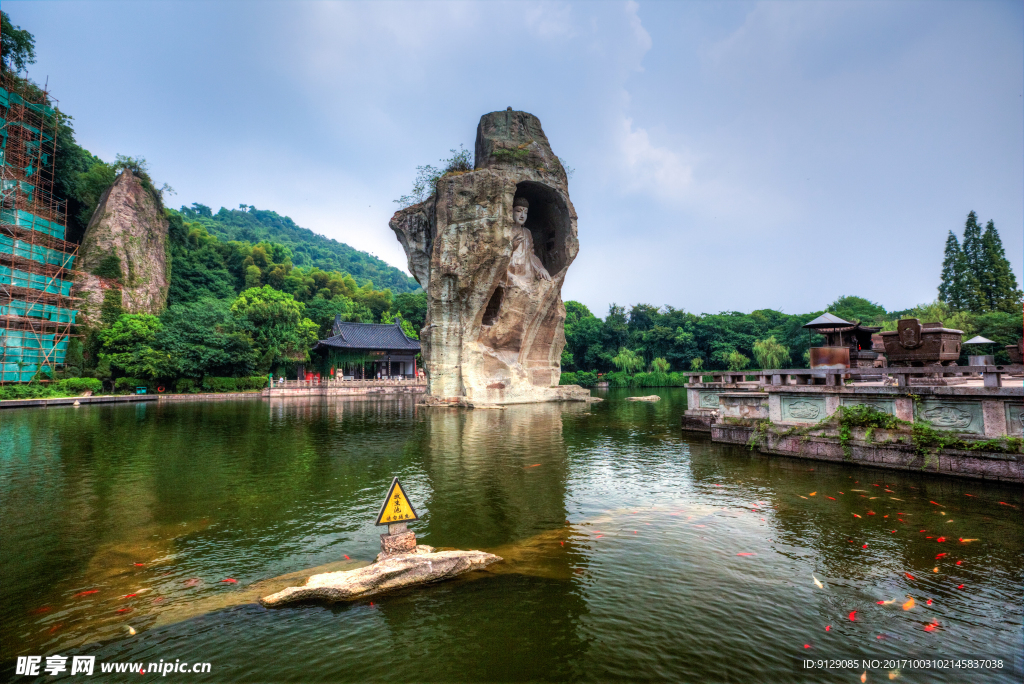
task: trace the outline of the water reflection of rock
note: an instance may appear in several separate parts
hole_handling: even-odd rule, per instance
[[[460,548],[480,548],[508,544],[564,525],[567,470],[567,452],[562,433],[562,414],[587,412],[588,406],[580,404],[541,404],[509,407],[503,410],[458,411],[445,409],[423,409],[427,428],[424,435],[424,465],[434,493],[430,502],[429,538],[423,541],[435,546],[454,546]]]
[[[585,598],[587,552],[572,544],[573,530],[566,525],[569,466],[567,448],[562,432],[564,417],[589,411],[584,404],[530,404],[492,410],[419,409],[423,422],[423,461],[432,489],[421,543],[465,549],[480,549],[502,556],[505,561],[437,586],[407,590],[380,599],[377,607],[395,644],[413,644],[426,663],[447,660],[440,655],[451,643],[475,643],[479,647],[450,657],[452,671],[424,673],[429,679],[466,679],[486,681],[509,679],[510,673],[523,680],[572,680],[573,666],[589,646],[578,627],[589,611]],[[516,633],[515,652],[507,648],[510,630]],[[544,620],[537,620],[536,606],[543,606]],[[560,663],[565,671],[550,671],[551,663]],[[424,640],[423,629],[437,636]],[[485,624],[479,620],[480,615],[492,616]],[[496,605],[495,595],[507,597]],[[443,624],[443,638],[436,628]]]

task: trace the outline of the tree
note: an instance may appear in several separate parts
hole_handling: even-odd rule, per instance
[[[756,341],[753,345],[753,354],[761,369],[774,369],[783,368],[785,363],[790,360],[790,354],[788,349],[783,345],[777,341],[774,334],[766,339]]]
[[[657,373],[667,373],[670,369],[670,363],[664,358],[659,357],[653,359],[650,365],[650,371]]]
[[[386,324],[391,324],[398,322],[400,325],[404,334],[413,339],[419,339],[418,333],[410,322],[406,321],[399,313],[384,312],[381,316],[381,323]]]
[[[964,298],[963,290],[964,262],[963,254],[956,236],[953,232],[949,231],[946,243],[939,288],[939,300],[955,308],[961,308]]]
[[[729,370],[736,371],[746,368],[749,364],[750,359],[738,351],[734,350],[725,357],[726,364]]]
[[[231,306],[232,313],[239,319],[246,321],[251,326],[248,330],[254,342],[254,347],[259,356],[257,367],[261,373],[283,363],[308,361],[310,347],[317,341],[318,325],[303,315],[303,305],[294,300],[293,296],[266,285],[259,288],[249,288],[242,292]]]
[[[980,312],[985,310],[985,300],[981,283],[981,276],[986,269],[985,253],[981,237],[981,229],[977,222],[976,212],[971,211],[966,221],[961,248],[962,255],[961,300],[956,308],[974,312]]]
[[[198,301],[172,305],[161,315],[162,329],[155,334],[155,345],[167,352],[176,360],[180,375],[191,378],[235,376],[248,376],[254,373],[258,361],[252,338],[233,315],[229,301],[205,298]]]
[[[948,306],[952,312],[963,311],[977,314],[992,311],[1015,312],[1021,308],[1022,295],[1004,251],[1000,236],[991,219],[982,233],[975,212],[971,211],[966,219],[962,244],[958,243],[955,235],[951,231],[947,238],[939,290],[939,300]]]
[[[980,280],[987,311],[1000,311],[1014,313],[1021,311],[1022,292],[1018,288],[1016,278],[1006,257],[1001,239],[993,221],[989,219],[981,239],[985,268]]]
[[[18,72],[25,71],[29,65],[35,63],[35,40],[33,35],[28,31],[12,24],[7,12],[0,12],[0,51],[3,55],[0,59],[0,65],[5,72],[9,71]]]
[[[654,322],[658,316],[659,312],[657,307],[647,304],[637,304],[632,307],[629,314],[629,319],[628,326],[631,331],[642,331],[650,329],[655,324]]]
[[[871,324],[886,317],[887,310],[882,306],[860,297],[847,295],[840,297],[825,309],[841,318],[863,324]]]
[[[411,193],[393,201],[403,208],[423,202],[435,193],[437,181],[443,176],[449,173],[473,171],[474,167],[473,155],[471,151],[466,149],[460,144],[459,150],[450,149],[451,157],[441,160],[445,167],[439,168],[431,165],[417,166],[417,173]]]
[[[147,314],[122,314],[113,325],[99,333],[99,339],[101,343],[100,358],[109,363],[112,369],[130,377],[149,378],[161,378],[176,375],[176,365],[170,355],[153,347],[157,334],[162,330],[162,325],[158,317]]]
[[[643,358],[630,349],[624,347],[619,349],[618,354],[612,359],[612,363],[621,371],[628,373],[637,372],[645,366]]]

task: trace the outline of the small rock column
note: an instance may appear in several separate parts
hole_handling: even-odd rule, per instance
[[[402,522],[388,525],[388,532],[380,535],[381,543],[381,553],[386,556],[389,555],[413,552],[416,548],[416,537],[415,533],[407,528],[407,523]]]

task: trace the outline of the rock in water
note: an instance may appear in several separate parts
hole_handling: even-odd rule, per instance
[[[641,396],[627,397],[627,401],[642,402],[657,402],[661,400],[661,397],[657,395],[648,395],[646,396]]]
[[[297,601],[317,599],[328,601],[338,601],[360,599],[403,587],[448,579],[471,570],[480,569],[503,559],[497,556],[480,551],[457,551],[422,552],[420,546],[417,552],[384,556],[375,563],[360,569],[312,575],[302,587],[289,587],[277,593],[260,598],[260,603],[267,607],[274,607]]]
[[[158,313],[165,308],[169,285],[167,268],[168,224],[153,190],[149,189],[129,170],[124,170],[102,196],[83,236],[78,266],[83,275],[76,282],[75,292],[83,298],[82,312],[87,322],[98,318],[106,291],[119,287],[122,308],[129,313]]]
[[[564,330],[565,310],[560,294],[567,269],[578,253],[577,217],[569,197],[565,170],[552,151],[538,119],[530,113],[508,110],[483,115],[477,130],[474,171],[446,173],[437,183],[434,194],[426,201],[397,211],[389,223],[407,253],[410,270],[428,295],[428,309],[420,343],[428,378],[428,396],[432,401],[477,405],[569,400],[589,401],[589,392],[577,386],[559,386],[561,353],[565,345]]]

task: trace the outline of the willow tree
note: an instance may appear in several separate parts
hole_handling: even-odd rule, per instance
[[[659,357],[652,360],[650,367],[651,372],[660,373],[667,373],[670,368],[669,362],[664,358]]]
[[[611,359],[614,366],[621,371],[629,373],[635,372],[640,370],[645,366],[643,358],[630,349],[622,346],[616,356]]]
[[[776,340],[774,335],[763,340],[759,340],[754,342],[752,347],[753,353],[761,369],[773,369],[782,368],[784,363],[790,361],[790,354],[788,349]]]

